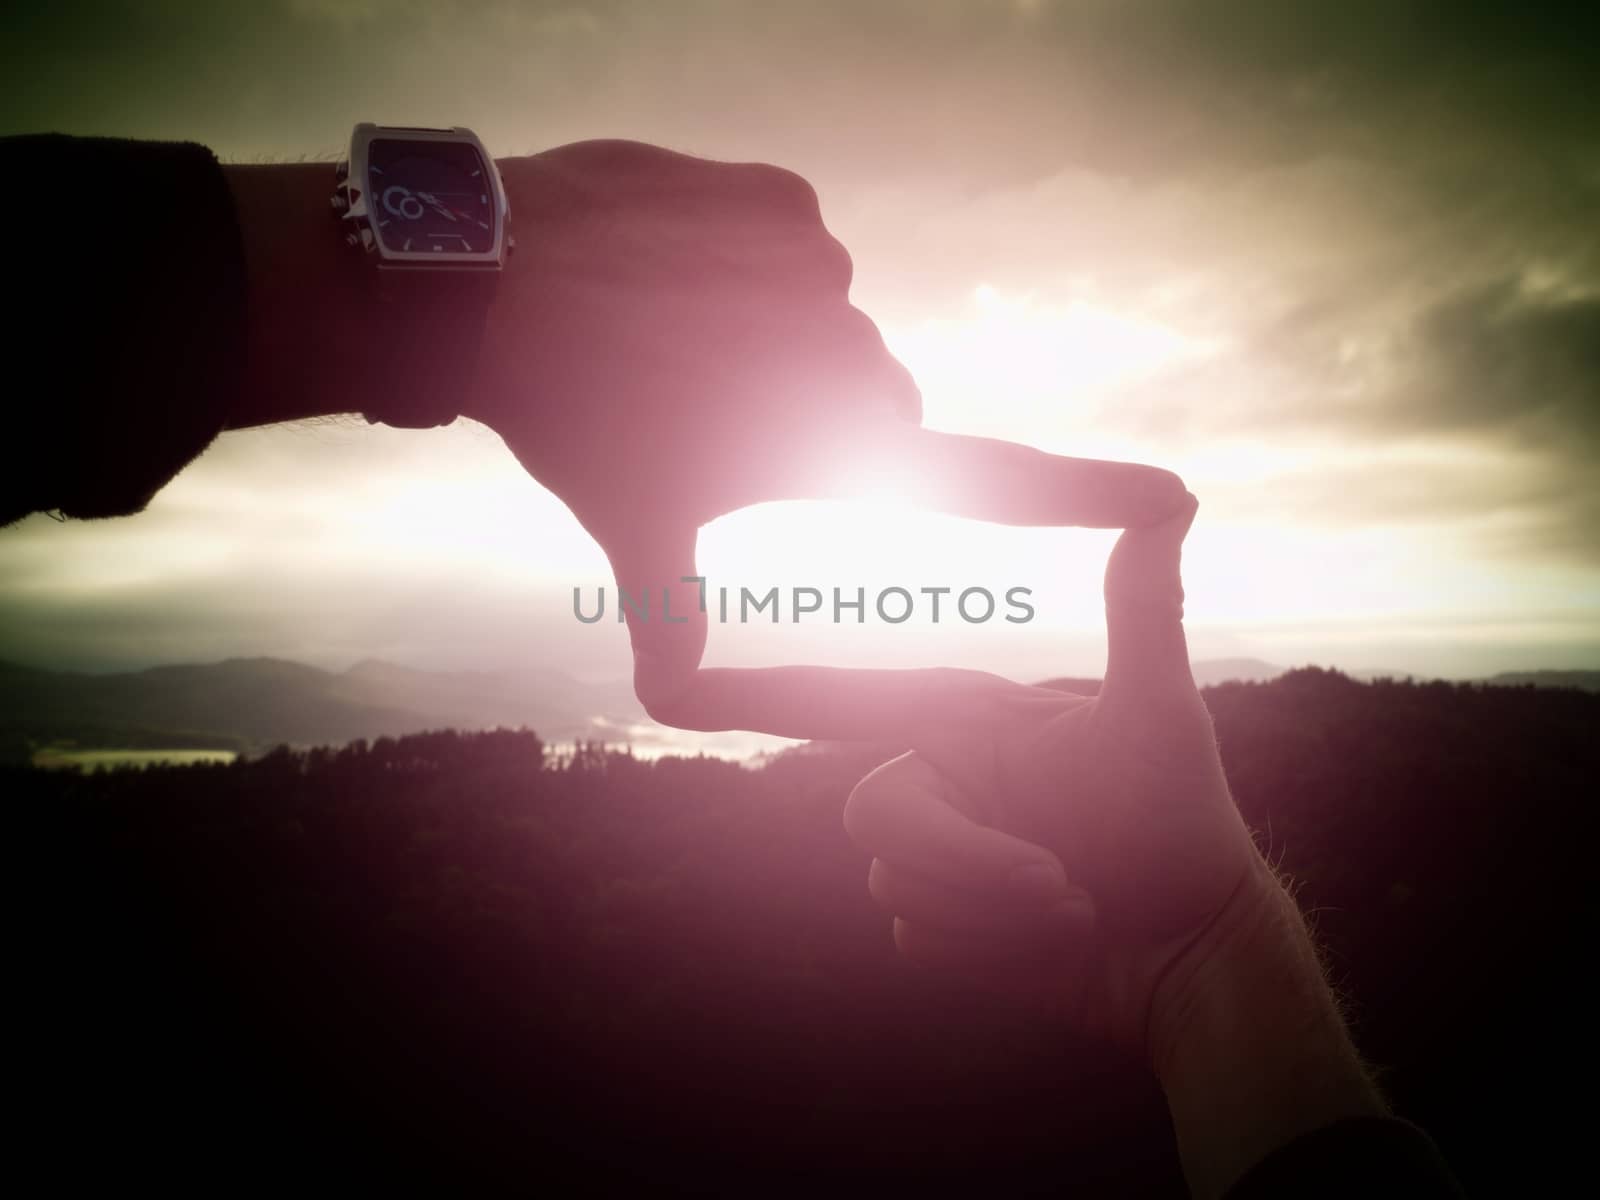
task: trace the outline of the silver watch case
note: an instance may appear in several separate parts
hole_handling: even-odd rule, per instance
[[[460,272],[499,271],[516,245],[510,229],[510,210],[499,169],[479,138],[465,127],[439,128],[381,126],[365,121],[354,128],[347,158],[336,165],[336,187],[331,200],[332,209],[345,231],[345,243],[360,250],[381,271],[447,271]],[[400,251],[386,248],[373,227],[367,186],[368,145],[377,138],[422,142],[466,143],[475,147],[489,168],[487,175],[497,218],[492,249],[480,252]]]

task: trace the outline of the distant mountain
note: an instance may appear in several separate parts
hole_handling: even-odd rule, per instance
[[[1588,692],[1600,692],[1600,670],[1538,670],[1522,672],[1505,672],[1477,681],[1492,686],[1528,686],[1574,688]]]
[[[1256,658],[1227,658],[1193,662],[1192,671],[1198,687],[1208,687],[1227,682],[1267,682],[1288,673],[1289,669]],[[1516,672],[1504,672],[1491,677],[1451,681],[1492,686],[1527,686],[1576,689],[1588,692],[1600,692],[1600,670],[1536,670]],[[1366,668],[1338,671],[1349,678],[1366,683],[1382,680],[1421,682],[1430,678],[1391,668]],[[1084,678],[1062,678],[1048,681],[1047,685],[1085,694],[1094,694],[1098,689],[1100,680]]]
[[[1284,674],[1287,669],[1259,659],[1242,657],[1196,661],[1190,664],[1197,687],[1207,687],[1228,682],[1267,682]],[[1040,685],[1085,695],[1097,694],[1102,680],[1088,677],[1061,677],[1043,681]]]
[[[47,671],[0,662],[0,747],[73,740],[82,745],[177,747],[228,746],[248,753],[282,743],[307,746],[449,727],[463,730],[527,726],[551,742],[594,735],[598,717],[612,729],[646,719],[627,682],[592,686],[555,671],[435,673],[369,660],[339,674],[280,659],[230,659],[215,664],[166,666],[130,673],[99,675]]]
[[[590,738],[614,743],[625,739],[630,727],[648,722],[627,681],[589,685],[557,671],[430,672],[370,659],[339,673],[284,660],[256,658],[101,675],[49,671],[0,662],[0,760],[26,761],[34,748],[68,740],[89,748],[223,748],[253,754],[284,742],[293,746],[331,744],[443,728],[466,730],[529,727],[550,743]],[[1265,682],[1283,675],[1286,669],[1252,657],[1196,661],[1192,670],[1201,687],[1232,681]],[[1507,672],[1477,683],[1506,686],[1565,687],[1600,693],[1600,671]],[[1089,695],[1098,690],[1098,679],[1053,680],[1051,684]],[[1396,671],[1353,672],[1355,678],[1407,677]]]
[[[647,719],[627,680],[589,685],[557,671],[429,672],[378,660],[365,660],[340,673],[281,659],[257,658],[157,667],[135,672],[100,674],[52,671],[0,662],[0,759],[23,761],[38,747],[66,741],[88,748],[223,748],[253,755],[281,743],[304,747],[444,728],[467,730],[528,726],[550,743],[590,737],[613,742]],[[1283,669],[1257,659],[1227,659],[1196,663],[1196,677],[1202,685],[1229,680],[1266,680],[1281,674]],[[1098,681],[1082,680],[1073,690],[1094,691]]]
[[[1226,682],[1263,682],[1271,680],[1285,673],[1286,668],[1255,658],[1240,657],[1197,661],[1190,665],[1197,685],[1204,687]]]

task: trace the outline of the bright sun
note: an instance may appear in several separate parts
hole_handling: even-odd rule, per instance
[[[701,568],[708,576],[738,583],[847,587],[986,585],[997,591],[1021,583],[1042,592],[1039,623],[1057,627],[1096,628],[1101,622],[1099,578],[1112,534],[1052,536],[1041,530],[1011,529],[910,509],[892,480],[883,479],[863,489],[862,499],[850,503],[772,504],[723,518],[702,532]],[[1080,434],[1083,411],[1112,390],[1216,349],[1161,324],[1077,300],[1053,306],[984,285],[976,288],[962,313],[884,331],[886,343],[910,369],[924,392],[925,425],[945,431],[1010,438],[1059,452],[1123,457],[1102,437],[1086,450]]]
[[[1040,302],[1028,295],[1011,295],[980,284],[963,312],[953,317],[926,320],[910,327],[885,329],[886,342],[914,373],[924,391],[926,424],[949,431],[1010,436],[1037,444],[1041,417],[1054,427],[1063,424],[1071,409],[1117,388],[1216,352],[1219,344],[1191,337],[1161,323],[1076,299],[1060,304]]]

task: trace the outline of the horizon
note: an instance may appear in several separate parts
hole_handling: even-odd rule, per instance
[[[0,719],[0,732],[22,733],[35,765],[89,768],[104,763],[139,764],[164,757],[252,757],[279,743],[303,748],[450,729],[465,732],[494,728],[531,730],[555,753],[573,753],[580,744],[603,745],[645,759],[706,755],[753,767],[809,742],[742,730],[707,732],[681,730],[652,721],[636,703],[629,678],[585,682],[551,670],[510,667],[495,671],[437,673],[385,660],[367,659],[341,666],[324,666],[271,656],[227,659],[208,663],[162,663],[129,672],[63,673],[0,659],[0,668],[39,671],[56,680],[64,674],[92,690],[100,680],[124,679],[162,670],[198,672],[184,692],[187,713],[204,712],[209,726],[191,716],[173,719],[169,699],[153,701],[166,716],[153,716],[135,694],[103,708],[94,690],[80,694],[76,704],[95,711],[96,737],[114,750],[84,747],[74,720],[61,716],[59,695],[48,705],[57,716],[42,720]],[[1534,671],[1452,680],[1406,674],[1382,668],[1343,672],[1317,664],[1281,665],[1250,657],[1195,661],[1194,674],[1201,689],[1235,683],[1269,685],[1294,673],[1331,672],[1362,685],[1382,680],[1424,686],[1439,682],[1485,686],[1526,684],[1600,692],[1600,669],[1547,672]],[[327,697],[346,705],[297,733],[263,714],[293,701]],[[239,671],[204,675],[232,666],[266,671],[252,700],[238,692]],[[283,676],[268,668],[292,668],[317,674],[308,691],[297,677],[282,691]],[[1097,677],[1061,675],[1023,680],[1036,685],[1098,681]],[[320,680],[353,682],[358,690],[322,693]],[[215,748],[218,738],[236,748],[222,752]],[[213,700],[207,689],[218,682],[223,688]]]
[[[133,674],[172,668],[208,668],[233,664],[270,663],[309,668],[330,675],[350,675],[365,667],[393,668],[418,674],[499,679],[529,675],[557,676],[563,681],[585,686],[632,685],[628,673],[588,678],[535,663],[498,667],[433,668],[387,658],[367,657],[351,661],[310,661],[279,654],[263,653],[213,659],[165,660],[93,669],[66,667],[9,657],[0,657],[0,665],[50,673],[98,677]],[[1473,683],[1490,682],[1499,676],[1600,674],[1600,661],[1563,668],[1527,667],[1498,671],[1491,675],[1430,675],[1379,665],[1352,667],[1317,661],[1282,663],[1246,655],[1190,659],[1200,688],[1223,682],[1258,682],[1259,676],[1230,676],[1217,673],[1223,669],[1271,672],[1273,676],[1300,671],[1324,671],[1345,675],[1362,683],[1384,678],[1422,682]],[[1057,679],[1101,680],[1103,673],[1058,672],[1018,682],[1044,683]]]

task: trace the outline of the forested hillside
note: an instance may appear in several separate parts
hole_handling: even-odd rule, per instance
[[[216,747],[256,754],[280,743],[309,746],[447,727],[471,730],[529,725],[551,740],[571,741],[592,734],[597,717],[622,728],[644,717],[629,684],[586,684],[556,671],[429,672],[369,659],[337,673],[282,659],[254,658],[203,664],[176,664],[123,673],[97,674],[43,670],[0,661],[0,762],[28,762],[36,748],[53,744],[89,747]]]
[[[444,733],[212,766],[92,774],[4,769],[22,938],[14,978],[26,1118],[17,1143],[58,1181],[156,1179],[228,1189],[367,1185],[446,1172],[458,1182],[514,1179],[564,1195],[631,1187],[657,1194],[900,1193],[922,1185],[996,1195],[1183,1195],[1160,1095],[1139,1066],[899,963],[839,817],[850,785],[894,747],[795,751],[755,771],[712,759],[642,761],[593,747],[556,759],[532,733]],[[1578,1161],[1577,1124],[1586,1106],[1565,1099],[1581,1035],[1573,965],[1589,940],[1579,898],[1591,871],[1583,830],[1600,768],[1600,696],[1567,690],[1373,683],[1310,670],[1206,690],[1237,800],[1313,912],[1369,1056],[1384,1066],[1398,1109],[1431,1129],[1474,1193],[1505,1191],[1516,1159],[1548,1173]]]

